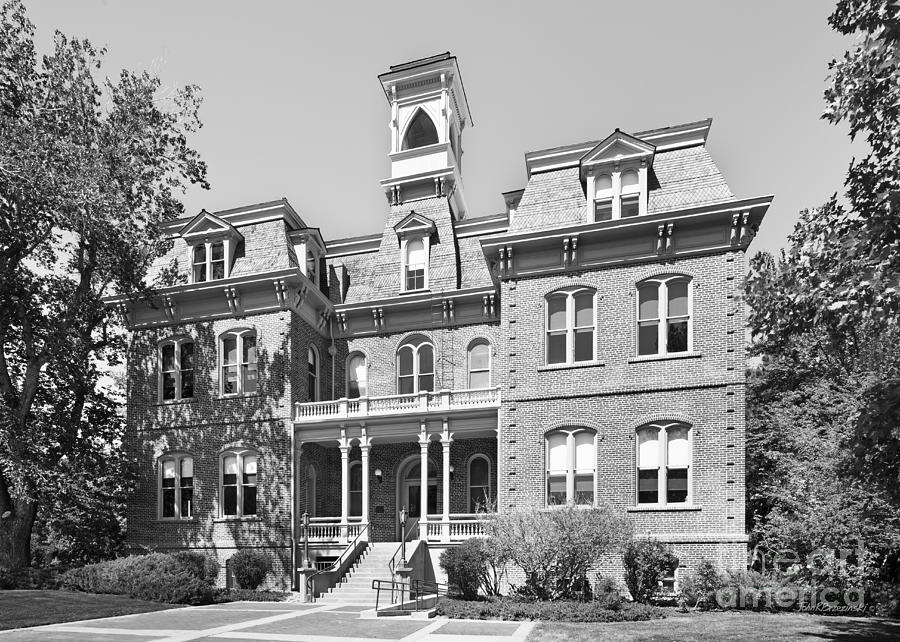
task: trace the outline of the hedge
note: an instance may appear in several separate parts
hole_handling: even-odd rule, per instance
[[[505,597],[496,597],[483,600],[465,600],[450,598],[442,598],[437,604],[436,613],[450,618],[467,619],[534,620],[574,622],[604,622],[641,621],[666,617],[664,611],[659,608],[638,603],[632,604],[628,603],[609,608],[606,602],[584,602],[567,600],[549,601],[534,601]]]

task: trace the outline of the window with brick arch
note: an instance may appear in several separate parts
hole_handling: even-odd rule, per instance
[[[637,352],[639,356],[662,355],[685,353],[693,351],[693,298],[692,279],[683,275],[669,275],[647,279],[637,284]]]
[[[470,513],[487,512],[491,503],[490,460],[485,454],[476,454],[471,457],[468,464],[468,469],[469,509]]]
[[[410,340],[398,349],[397,360],[398,381],[397,386],[398,394],[409,394],[434,390],[434,349],[432,344],[423,338],[419,337]]]
[[[546,329],[545,352],[546,364],[573,364],[595,361],[595,337],[596,331],[595,290],[586,288],[575,288],[552,293],[546,296]]]
[[[164,401],[172,401],[193,398],[194,394],[194,343],[192,339],[186,338],[175,338],[162,341],[159,345],[159,376],[158,380],[159,400]]]
[[[467,357],[468,373],[468,388],[472,389],[487,388],[491,386],[491,346],[485,339],[477,339],[470,344]]]
[[[555,430],[547,434],[545,438],[546,482],[546,502],[548,507],[569,505],[580,506],[593,506],[595,502],[596,474],[596,432],[592,429],[580,427],[568,427]]]
[[[220,392],[222,396],[232,395],[249,394],[257,392],[258,386],[257,342],[256,333],[252,330],[234,330],[224,333],[220,338]]]
[[[349,468],[349,517],[362,517],[362,466],[361,461],[355,461],[350,463]]]
[[[367,395],[367,363],[365,355],[361,353],[352,353],[349,357],[347,363],[347,397],[352,399]]]
[[[159,459],[159,519],[191,519],[194,515],[193,490],[194,489],[193,456],[186,454],[168,454]]]
[[[690,426],[681,422],[651,423],[637,430],[637,504],[672,505],[691,504],[692,437]]]
[[[257,496],[258,456],[257,452],[249,450],[239,450],[223,452],[220,461],[221,466],[220,487],[220,512],[223,517],[234,517],[255,516],[257,512]]]
[[[319,355],[315,346],[310,345],[308,349],[308,361],[307,365],[308,375],[308,389],[309,401],[320,401]]]

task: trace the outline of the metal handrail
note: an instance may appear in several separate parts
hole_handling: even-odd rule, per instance
[[[409,590],[411,600],[415,598],[415,611],[418,612],[424,609],[424,602],[426,594],[434,594],[437,599],[442,595],[446,596],[458,589],[453,585],[414,579],[410,582],[390,580],[380,580],[374,579],[372,583],[372,589],[376,591],[376,611],[378,610],[380,599],[380,594],[385,584],[390,589],[393,602],[395,591],[400,590],[400,603],[401,609],[406,602],[404,597]]]
[[[396,560],[402,549],[404,544],[410,541],[412,533],[416,531],[419,525],[419,518],[410,518],[409,522],[414,520],[414,523],[406,530],[405,539],[398,546],[388,564],[388,570],[390,571],[392,579],[395,576]]]
[[[341,554],[332,565],[327,568],[320,570],[310,575],[306,579],[307,595],[311,596],[310,601],[314,601],[315,597],[314,588],[314,578],[322,574],[337,571],[345,560],[344,559],[350,552],[355,551],[360,538],[364,534],[368,528],[369,524],[365,522],[357,535],[347,546]]]

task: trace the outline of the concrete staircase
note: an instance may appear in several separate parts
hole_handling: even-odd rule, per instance
[[[365,604],[374,608],[376,600],[376,590],[372,589],[372,580],[392,580],[388,566],[389,562],[399,546],[399,542],[369,543],[365,551],[337,585],[316,599],[316,603],[321,605],[336,604]],[[390,603],[390,594],[383,590],[381,603],[385,605]]]

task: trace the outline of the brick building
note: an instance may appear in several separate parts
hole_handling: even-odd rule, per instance
[[[325,586],[337,581],[361,551],[400,540],[399,510],[405,509],[420,565],[460,540],[480,533],[484,511],[607,504],[630,516],[637,532],[670,543],[687,569],[705,556],[728,568],[744,565],[744,319],[739,296],[744,253],[772,198],[736,199],[705,148],[710,120],[633,133],[614,130],[605,139],[526,153],[526,188],[505,193],[506,212],[485,217],[467,208],[462,181],[462,134],[472,121],[455,57],[442,55],[393,67],[380,77],[390,109],[390,177],[381,182],[388,203],[382,234],[326,241],[284,200],[195,216],[166,225],[173,247],[154,267],[155,298],[149,303],[113,300],[127,320],[132,339],[128,365],[128,446],[139,456],[140,480],[128,512],[130,546],[160,550],[188,548],[212,552],[224,563],[241,547],[268,550],[276,561],[271,587],[297,586],[304,530]]]

